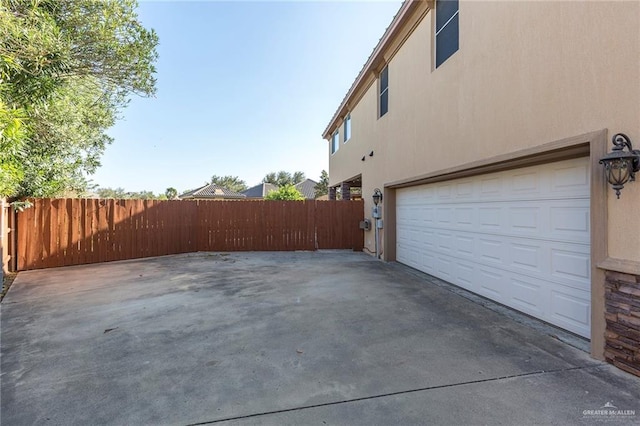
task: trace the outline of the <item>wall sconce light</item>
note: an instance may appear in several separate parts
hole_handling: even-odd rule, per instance
[[[635,173],[640,171],[640,150],[634,150],[628,136],[622,133],[618,133],[612,137],[613,151],[609,153],[598,162],[604,166],[606,179],[615,191],[618,199],[620,198],[620,192],[628,181],[635,181]],[[626,146],[627,152],[623,151]]]
[[[374,153],[373,149],[369,154],[370,157],[373,157]]]
[[[374,205],[376,206],[382,201],[383,197],[383,195],[380,189],[379,188],[375,188],[374,190],[373,197],[372,195]]]
[[[363,161],[364,162],[366,157],[364,155],[361,159],[361,161]]]

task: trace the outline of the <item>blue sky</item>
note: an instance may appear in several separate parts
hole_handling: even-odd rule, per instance
[[[235,175],[246,181],[249,186],[259,183],[267,172],[280,170],[305,172],[307,177],[317,180],[322,169],[328,170],[328,145],[320,135],[401,4],[401,1],[259,1],[255,2],[239,1],[142,1],[138,10],[139,18],[147,28],[154,28],[159,36],[157,71],[157,94],[155,98],[133,98],[121,119],[108,133],[116,140],[106,150],[100,169],[90,179],[101,187],[122,187],[129,191],[151,190],[158,193],[171,186],[182,192],[202,185],[214,175]]]

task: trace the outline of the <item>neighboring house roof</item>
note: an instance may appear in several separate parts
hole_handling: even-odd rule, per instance
[[[247,198],[264,198],[269,192],[278,190],[277,186],[270,183],[261,183],[246,190],[242,192]]]
[[[315,199],[315,187],[317,184],[317,182],[310,179],[307,179],[295,185],[296,189],[301,192],[306,199]]]
[[[199,188],[186,192],[178,197],[181,199],[243,199],[247,197],[243,194],[224,188],[215,184],[208,184]]]
[[[264,198],[269,192],[279,190],[278,186],[270,183],[261,183],[242,192],[247,198]],[[307,199],[315,199],[315,187],[317,184],[317,182],[310,179],[307,179],[295,185],[295,188]]]

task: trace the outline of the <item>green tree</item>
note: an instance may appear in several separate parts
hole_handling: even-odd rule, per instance
[[[296,189],[294,185],[288,184],[282,186],[277,190],[271,191],[265,196],[264,200],[306,200],[302,193]]]
[[[143,191],[129,193],[129,198],[134,199],[161,199],[161,194],[157,195],[150,191],[143,190]]]
[[[292,178],[292,182],[294,185],[304,181],[306,178],[305,173],[300,171],[297,171],[293,173]]]
[[[266,174],[262,181],[264,183],[268,183],[276,185],[277,183],[277,175],[275,172],[271,172]]]
[[[15,193],[24,175],[23,163],[19,160],[24,157],[23,148],[26,134],[26,130],[23,122],[24,116],[22,111],[18,109],[9,109],[0,99],[0,196],[11,194]]]
[[[224,176],[220,176],[214,175],[211,179],[210,183],[215,184],[224,188],[237,192],[242,192],[248,188],[245,181],[240,179],[236,176],[229,176],[231,175]]]
[[[100,198],[119,199],[165,199],[167,198],[165,194],[160,194],[156,195],[151,191],[142,190],[144,191],[134,191],[126,192],[123,188],[119,187],[114,189],[106,187],[108,188],[98,188],[96,191]]]
[[[284,171],[280,171],[276,173],[272,172],[268,173],[263,179],[262,183],[270,183],[280,187],[287,185],[294,185],[303,181],[307,178],[304,173],[300,171],[295,172],[292,174],[288,172]]]
[[[104,198],[123,199],[129,198],[128,194],[123,188],[119,187],[114,189],[112,188],[97,188],[96,192],[100,198]]]
[[[172,200],[176,198],[178,194],[178,192],[175,188],[171,187],[170,187],[166,189],[164,195],[165,195],[167,199]]]
[[[328,173],[324,170],[322,170],[321,173],[319,182],[314,186],[315,194],[315,198],[328,194],[329,178],[329,177]]]
[[[126,105],[131,94],[149,96],[155,93],[154,63],[157,58],[156,47],[158,40],[154,31],[144,29],[136,17],[136,0],[80,0],[68,1],[46,0],[0,0],[0,143],[3,149],[0,158],[0,196],[53,196],[70,190],[82,193],[87,186],[86,175],[95,172],[105,148],[111,141],[105,131],[114,124],[119,111]],[[15,128],[21,128],[21,133],[17,134]]]

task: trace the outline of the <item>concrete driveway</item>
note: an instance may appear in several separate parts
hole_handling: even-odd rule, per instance
[[[548,334],[559,332],[506,310],[478,304],[439,281],[396,264],[385,264],[359,252],[274,253],[199,253],[20,273],[2,304],[1,423],[9,425],[126,425],[375,424],[599,424],[604,420],[625,423],[640,422],[640,380],[599,361]]]

